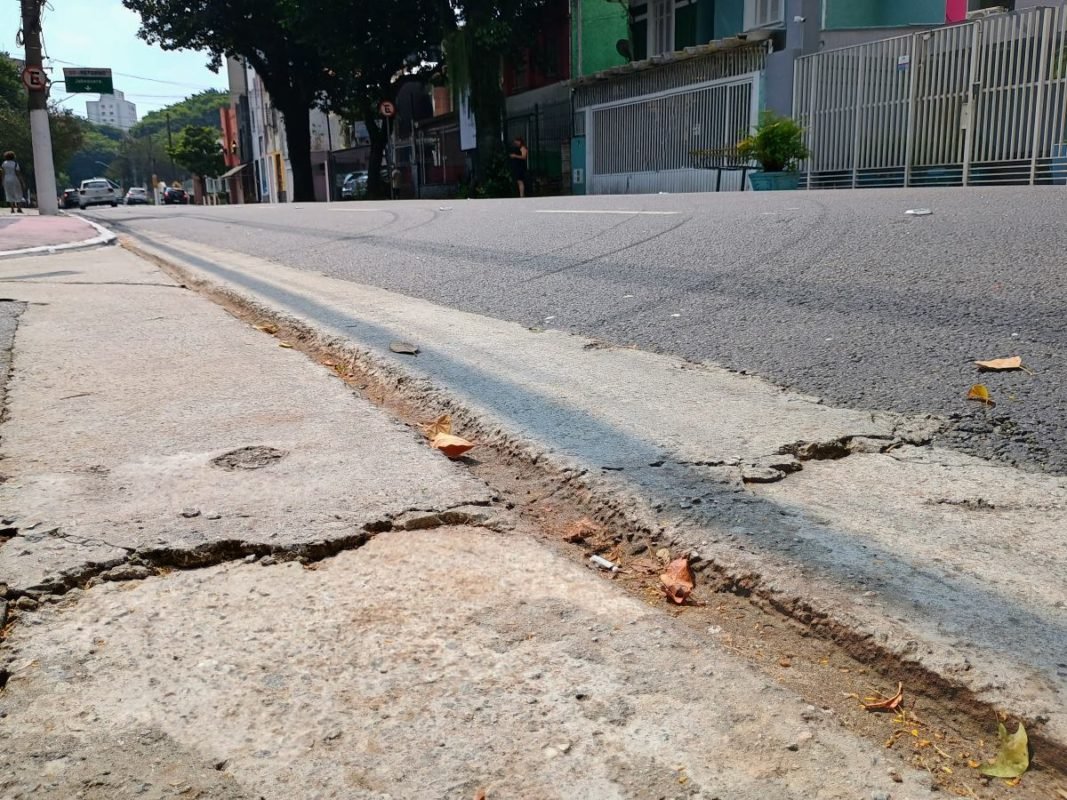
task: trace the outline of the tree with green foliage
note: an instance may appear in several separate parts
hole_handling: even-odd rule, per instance
[[[189,125],[219,127],[220,123],[219,110],[230,106],[230,97],[228,92],[217,90],[207,90],[192,95],[176,103],[148,113],[130,129],[129,134],[136,139],[149,135],[166,133],[169,119],[172,132],[176,132]]]
[[[17,67],[7,54],[0,52],[0,149],[14,151],[17,155],[28,182],[32,186],[33,164],[29,117],[26,93]],[[57,175],[65,172],[73,154],[81,148],[84,134],[82,122],[69,111],[52,106],[49,112],[54,164]]]
[[[317,43],[328,74],[321,105],[324,109],[336,113],[350,124],[361,120],[366,124],[370,140],[368,176],[368,196],[381,197],[387,193],[382,181],[380,168],[387,145],[387,126],[377,111],[381,100],[396,101],[399,88],[440,58],[439,48],[442,11],[445,7],[440,0],[305,0],[310,28],[304,33]]]
[[[218,129],[202,126],[186,126],[175,139],[173,147],[169,148],[169,154],[178,163],[202,180],[211,177],[216,177],[224,171],[225,165],[222,147],[220,142]]]
[[[484,180],[490,175],[500,171],[503,160],[503,138],[506,100],[501,80],[504,58],[515,52],[534,38],[538,16],[546,4],[546,0],[445,0],[453,13],[442,17],[444,28],[445,66],[457,109],[466,101],[476,121],[477,135],[476,180]]]
[[[108,126],[96,125],[86,120],[80,120],[83,140],[81,146],[72,156],[65,171],[69,185],[76,186],[83,180],[89,179],[103,174],[108,177],[121,181],[124,176],[115,173],[114,169],[102,169],[100,164],[112,165],[118,157],[124,138],[124,133],[121,129]]]
[[[309,111],[319,103],[330,78],[319,44],[309,33],[319,21],[314,15],[327,12],[331,3],[290,0],[123,0],[124,5],[141,16],[142,25],[139,34],[144,40],[168,50],[190,49],[207,51],[210,55],[209,65],[217,71],[226,57],[240,58],[255,70],[284,119],[290,160],[293,171],[293,198],[297,201],[314,201]]]

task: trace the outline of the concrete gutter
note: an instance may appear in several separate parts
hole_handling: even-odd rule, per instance
[[[1067,481],[997,465],[927,445],[939,421],[837,408],[716,367],[624,349],[553,331],[539,331],[238,254],[160,236],[143,243],[143,250],[174,266],[185,281],[290,327],[322,348],[352,356],[405,399],[432,414],[448,410],[478,439],[557,477],[562,492],[596,507],[599,519],[638,543],[688,548],[700,563],[705,580],[789,615],[870,663],[890,664],[901,679],[936,693],[951,693],[977,714],[1003,709],[1024,718],[1047,764],[1067,763],[1067,632],[1064,621],[1067,604]],[[417,360],[389,353],[389,342],[397,338],[417,342],[423,349]]]

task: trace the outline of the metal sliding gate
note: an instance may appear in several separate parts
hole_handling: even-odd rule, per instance
[[[584,165],[590,194],[721,191],[742,189],[743,172],[708,169],[702,152],[732,150],[755,123],[760,103],[760,81],[767,50],[758,46],[748,46],[723,52],[710,52],[663,63],[639,70],[623,68],[603,79],[578,85],[575,94],[575,134],[585,140]]]
[[[808,188],[990,185],[1067,183],[1067,8],[1033,9],[807,56],[796,62],[794,115],[806,129],[811,156],[804,166]]]

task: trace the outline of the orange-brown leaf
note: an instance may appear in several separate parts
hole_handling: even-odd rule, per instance
[[[451,416],[446,414],[441,416],[433,422],[423,426],[427,437],[432,440],[439,434],[452,434],[452,423]]]
[[[972,386],[966,399],[978,401],[990,406],[994,406],[995,404],[990,395],[988,388],[982,384],[977,384]]]
[[[660,579],[666,590],[667,597],[677,604],[683,604],[689,596],[695,587],[695,580],[686,557],[681,557],[669,563],[665,573],[661,574]]]
[[[454,459],[458,458],[473,448],[475,444],[461,437],[445,433],[438,433],[431,441],[431,446],[445,454],[449,459]]]
[[[1018,370],[1023,368],[1021,357],[1016,356],[1014,357],[1002,358],[975,362],[981,371],[997,371]]]
[[[574,544],[582,542],[589,538],[593,537],[599,530],[598,525],[586,516],[581,519],[571,523],[566,526],[563,531],[563,541]]]
[[[880,700],[875,698],[870,698],[862,704],[867,711],[896,711],[903,701],[903,688],[902,683],[899,683],[897,693],[892,697]]]

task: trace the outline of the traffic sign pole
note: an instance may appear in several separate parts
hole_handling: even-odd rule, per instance
[[[23,79],[27,86],[37,205],[40,215],[58,215],[58,205],[54,164],[47,101],[47,79],[39,80],[43,74],[43,54],[41,40],[41,14],[44,0],[21,0],[22,24],[25,46],[26,68]]]

